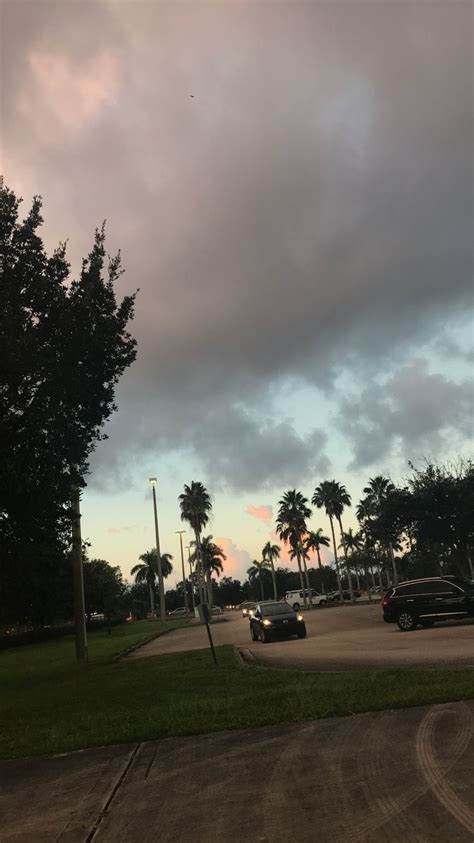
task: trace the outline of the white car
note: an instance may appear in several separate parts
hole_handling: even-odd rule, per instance
[[[297,611],[304,606],[304,595],[303,591],[287,591],[284,598],[292,607],[296,611]],[[327,599],[326,595],[318,593],[314,589],[310,589],[310,594],[305,590],[307,597],[307,602],[314,606],[325,606],[327,602]]]

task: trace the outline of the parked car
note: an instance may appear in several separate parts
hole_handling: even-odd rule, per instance
[[[304,593],[307,597],[307,602],[312,604],[314,606],[324,606],[327,601],[327,597],[313,589],[310,590],[310,594],[305,588],[304,592],[299,590],[287,591],[284,600],[289,603],[296,612],[304,605]]]
[[[328,602],[340,602],[341,598],[338,590],[331,592],[327,595]],[[342,598],[344,602],[350,601],[351,598],[349,590],[343,590],[342,594]],[[361,595],[360,591],[354,590],[353,593],[355,599],[360,599]]]
[[[242,616],[245,618],[249,617],[252,611],[255,609],[256,603],[252,601],[247,601],[242,603],[241,607],[242,611]]]
[[[212,606],[211,609],[211,614],[218,615],[222,614],[222,608],[217,606]]]
[[[186,616],[187,612],[185,608],[183,607],[179,607],[169,612],[169,616],[177,617],[178,616]]]
[[[448,576],[428,578],[404,582],[388,590],[382,602],[383,616],[384,621],[390,623],[397,623],[401,631],[413,631],[419,624],[423,627],[430,627],[436,622],[449,619],[460,619],[474,615],[474,585],[470,582],[457,577]]]
[[[267,601],[256,605],[253,615],[250,619],[250,634],[253,641],[260,640],[266,644],[273,638],[280,636],[289,637],[296,635],[301,639],[306,637],[306,628],[303,616],[293,609],[288,603],[280,601]]]

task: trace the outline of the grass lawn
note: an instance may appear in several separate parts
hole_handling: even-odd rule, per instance
[[[196,651],[141,660],[111,662],[112,656],[160,628],[159,622],[140,622],[113,629],[112,637],[103,632],[89,635],[89,664],[77,666],[74,661],[74,642],[71,638],[0,652],[0,757],[6,758],[65,751],[93,746],[272,724],[375,710],[474,698],[474,670],[388,671],[345,673],[306,673],[299,671],[281,671],[240,665],[231,646],[217,647],[219,666],[214,668],[208,651]],[[166,622],[165,629],[185,624],[181,621]]]

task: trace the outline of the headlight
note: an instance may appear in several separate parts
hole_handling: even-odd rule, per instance
[[[272,624],[272,622],[270,620],[266,619],[263,620],[263,625],[266,626],[271,626]]]
[[[303,616],[300,614],[297,615],[297,620],[299,621],[303,621]]]

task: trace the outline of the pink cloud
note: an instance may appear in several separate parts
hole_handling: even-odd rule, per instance
[[[226,556],[226,559],[223,564],[223,576],[227,576],[242,580],[246,579],[246,572],[252,563],[252,558],[248,552],[237,547],[231,539],[227,537],[217,536],[214,540],[217,545],[221,547]]]
[[[253,504],[249,504],[246,509],[246,512],[250,515],[262,521],[267,524],[271,522],[273,518],[273,510],[272,506],[263,505],[255,506]]]
[[[71,134],[81,129],[95,117],[106,103],[116,99],[119,86],[119,68],[115,57],[108,51],[102,51],[81,64],[75,64],[64,55],[44,49],[37,49],[30,52],[28,59],[33,85],[20,93],[17,105],[19,111],[29,122],[38,139],[45,143],[62,143],[66,134]]]

